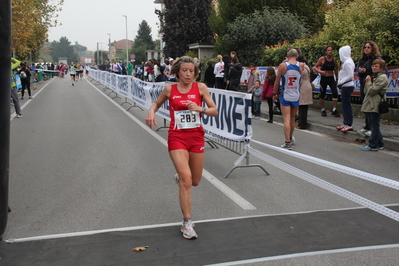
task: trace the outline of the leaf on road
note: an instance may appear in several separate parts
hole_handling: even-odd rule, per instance
[[[146,250],[146,249],[150,247],[148,246],[142,246],[140,247],[136,247],[132,250],[138,252]]]

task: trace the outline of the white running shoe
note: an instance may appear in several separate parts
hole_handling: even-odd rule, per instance
[[[198,238],[198,236],[193,228],[195,226],[193,222],[190,220],[186,221],[184,221],[181,227],[181,232],[183,233],[183,237],[186,239],[194,239]]]
[[[284,144],[279,147],[284,148],[289,150],[292,150],[291,143],[289,142],[285,142]]]

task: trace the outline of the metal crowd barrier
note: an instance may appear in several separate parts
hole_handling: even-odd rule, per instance
[[[236,169],[243,168],[258,167],[262,169],[268,176],[269,174],[267,171],[262,165],[258,164],[250,164],[250,150],[248,149],[250,142],[250,140],[245,141],[241,142],[225,139],[221,139],[213,136],[205,135],[205,139],[208,144],[213,148],[218,148],[218,145],[236,154],[240,155],[239,159],[235,162],[233,168],[223,177],[226,178]]]

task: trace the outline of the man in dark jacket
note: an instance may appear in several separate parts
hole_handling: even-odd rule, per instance
[[[228,85],[229,83],[228,90],[237,91],[238,91],[239,86],[241,78],[242,72],[242,66],[235,57],[231,61],[230,73],[227,82]]]
[[[29,69],[28,70],[25,63],[22,63],[21,66],[21,70],[20,68],[19,74],[21,78],[21,82],[22,86],[21,91],[21,100],[25,99],[24,98],[24,94],[26,88],[27,89],[29,97],[29,99],[32,99],[30,85],[31,73]]]

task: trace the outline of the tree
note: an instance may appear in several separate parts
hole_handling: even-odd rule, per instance
[[[49,28],[57,25],[57,12],[60,11],[64,0],[12,0],[12,48],[15,52],[17,57],[21,59],[27,59],[31,54],[34,59],[38,56],[40,48],[47,40],[48,35],[47,34]]]
[[[384,58],[388,64],[399,64],[399,52],[397,48],[399,45],[399,6],[395,0],[371,0],[367,1],[359,0],[353,0],[343,6],[339,5],[335,5],[326,13],[326,23],[319,35],[318,40],[320,42],[332,45],[337,49],[345,45],[350,45],[352,48],[352,56],[355,61],[359,58],[361,49],[363,43],[369,40],[375,41],[378,45]]]
[[[144,20],[139,24],[139,28],[136,36],[135,41],[141,39],[144,44],[146,45],[148,50],[154,49],[155,45],[154,41],[152,39],[151,30],[152,32],[151,28],[148,23]]]
[[[215,45],[219,53],[229,53],[230,50],[238,50],[229,46],[223,39],[223,36],[228,33],[228,24],[233,23],[238,16],[243,15],[248,15],[252,14],[256,11],[263,10],[267,7],[271,10],[283,8],[289,12],[298,15],[306,24],[306,26],[310,31],[312,33],[317,31],[317,29],[321,28],[324,21],[319,17],[325,14],[324,13],[320,13],[326,5],[326,0],[300,0],[296,1],[288,0],[248,0],[244,1],[226,0],[219,0],[213,6],[211,14],[209,18],[209,24],[216,36]]]
[[[130,52],[131,54],[135,54],[136,56],[135,62],[139,63],[147,61],[146,57],[146,53],[147,47],[145,43],[144,43],[142,39],[135,39],[134,45]]]
[[[247,15],[242,14],[237,17],[233,23],[228,23],[227,30],[228,34],[223,35],[223,40],[227,43],[229,47],[233,48],[238,54],[242,64],[247,65],[252,62],[258,64],[260,61],[264,46],[268,45],[272,45],[279,42],[287,41],[292,42],[296,39],[302,37],[307,31],[304,23],[299,19],[297,15],[288,12],[281,9],[277,9],[272,11],[268,8],[266,8],[262,11],[255,11],[253,14]]]
[[[58,60],[58,58],[62,57],[66,57],[68,60],[68,62],[79,62],[80,58],[78,54],[74,48],[71,44],[66,37],[61,37],[59,41],[60,42],[54,41],[51,44],[51,55],[53,59],[54,60]]]
[[[184,55],[189,50],[188,45],[192,43],[209,43],[213,42],[213,34],[207,22],[211,8],[211,4],[212,0],[164,0],[165,8],[165,12],[161,16],[165,19],[161,23],[163,26],[161,30],[163,34],[162,38],[165,44],[166,44],[163,51],[166,57],[178,57]]]
[[[75,46],[74,44],[73,46],[75,50],[79,55],[80,57],[84,57],[87,50],[87,47],[79,44],[76,40],[75,42]]]

